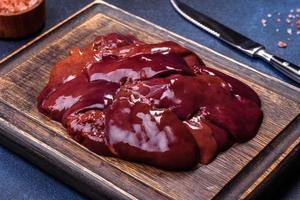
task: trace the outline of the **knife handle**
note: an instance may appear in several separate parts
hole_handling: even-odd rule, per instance
[[[262,58],[270,63],[271,65],[284,74],[299,84],[300,84],[300,67],[281,58],[270,54],[268,53],[263,49],[260,49],[255,55],[261,58]]]
[[[283,73],[295,81],[299,84],[300,84],[300,67],[283,59],[276,56],[273,56],[270,61],[270,64]]]

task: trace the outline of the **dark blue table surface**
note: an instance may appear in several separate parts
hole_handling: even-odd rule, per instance
[[[295,34],[289,35],[286,30],[290,25],[285,23],[287,16],[293,9],[295,14],[296,8],[300,8],[300,0],[257,0],[253,1],[249,0],[186,0],[187,3],[210,16],[265,45],[271,52],[280,56],[300,66],[300,35]],[[12,199],[17,200],[26,199],[41,199],[45,200],[56,199],[85,199],[85,197],[43,172],[6,149],[0,146],[0,200]],[[171,7],[168,0],[108,0],[106,1],[177,33],[181,35],[196,41],[215,50],[250,66],[260,71],[278,78],[286,82],[296,84],[266,64],[258,60],[249,58],[234,50],[188,23],[178,15]],[[280,179],[274,185],[274,189],[268,197],[275,199],[300,199],[300,177],[299,168],[300,166],[299,161],[294,163],[292,167],[281,175]],[[47,21],[43,32],[92,1],[90,0],[47,0]],[[4,57],[31,39],[30,38],[22,41],[0,41],[0,59]],[[276,43],[280,40],[285,40],[288,44],[288,48],[284,49],[277,48]],[[268,20],[267,26],[263,27],[260,20],[264,18]],[[268,13],[272,14],[271,18],[266,17]],[[280,23],[276,22],[277,18],[281,19]],[[274,31],[278,28],[279,32]],[[276,14],[280,11],[280,15]]]

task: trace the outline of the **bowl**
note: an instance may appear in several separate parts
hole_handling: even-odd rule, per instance
[[[45,0],[39,0],[37,3],[25,10],[17,12],[1,12],[0,10],[0,38],[7,39],[19,39],[30,36],[31,35],[38,32],[43,26],[45,22],[46,15],[45,6]]]

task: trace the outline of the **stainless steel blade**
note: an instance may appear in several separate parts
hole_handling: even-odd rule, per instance
[[[216,37],[222,40],[228,44],[236,48],[250,56],[259,58],[264,60],[269,63],[278,70],[287,76],[295,81],[300,85],[300,67],[281,58],[271,54],[267,52],[264,46],[231,29],[209,17],[205,15],[185,4],[179,1],[174,0],[170,0],[174,8],[185,18],[197,26],[201,28]]]
[[[170,0],[170,1],[175,9],[179,13],[185,18],[197,26],[211,34],[227,43],[232,46],[237,48],[247,54],[251,56],[254,56],[256,52],[257,52],[262,49],[264,49],[264,46],[252,40],[233,30],[223,25],[211,18],[205,15],[185,4],[179,1],[174,0]]]

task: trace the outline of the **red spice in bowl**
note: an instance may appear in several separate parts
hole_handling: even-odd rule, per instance
[[[10,14],[22,12],[28,10],[39,3],[41,1],[39,0],[1,0],[0,3],[0,13],[3,14]]]
[[[43,27],[45,20],[45,0],[0,0],[0,39],[20,39],[31,35],[38,32]]]

